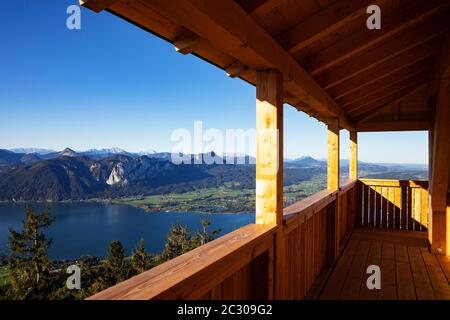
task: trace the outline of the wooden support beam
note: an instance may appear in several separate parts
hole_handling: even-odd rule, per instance
[[[350,149],[349,170],[349,179],[352,180],[357,180],[358,178],[358,150],[357,145],[358,147],[357,140],[357,131],[350,131]]]
[[[354,126],[352,121],[332,98],[314,80],[298,63],[289,53],[285,50],[248,14],[234,0],[212,1],[190,0],[156,0],[145,3],[148,7],[198,35],[216,48],[246,65],[253,70],[277,69],[283,74],[286,87],[291,93],[299,97],[307,104],[313,108],[324,117],[338,117],[342,127],[351,130]]]
[[[369,122],[357,123],[357,128],[358,132],[370,132],[393,131],[416,131],[427,130],[431,127],[429,121],[409,121],[387,122]]]
[[[327,190],[335,190],[339,189],[339,132],[340,128],[338,119],[332,118],[327,121],[328,125],[328,152],[327,175]]]
[[[438,58],[434,66],[430,79],[429,89],[429,93],[432,94],[436,93],[441,77],[450,72],[450,31],[447,32],[447,36]]]
[[[239,61],[236,61],[232,63],[232,64],[225,68],[227,75],[228,76],[232,78],[239,77],[249,72],[250,72],[250,70],[247,65],[244,64]]]
[[[397,56],[390,58],[381,64],[371,68],[365,72],[345,81],[329,90],[330,94],[337,99],[352,93],[361,88],[369,86],[369,85],[405,68],[409,68],[422,63],[433,63],[436,55],[439,51],[441,47],[441,39],[437,38],[427,42],[419,46],[409,50]]]
[[[286,0],[262,0],[260,3],[253,7],[249,13],[252,17],[259,17],[263,16],[271,11],[283,3]]]
[[[328,128],[328,142],[327,177],[327,189],[333,191],[339,189],[339,134],[340,128],[338,119],[332,118],[327,120]],[[337,197],[335,201],[327,207],[327,250],[326,254],[327,265],[330,265],[337,259],[339,250],[339,228],[338,221],[339,197]]]
[[[283,235],[282,231],[283,221],[283,76],[279,71],[273,70],[266,71],[257,71],[256,90],[256,203],[256,224],[274,224],[278,226],[275,241],[274,296],[279,299],[284,298],[285,286],[283,272],[285,264],[285,255],[283,244]]]
[[[281,225],[283,214],[283,85],[282,74],[277,71],[257,71],[257,77],[256,94],[257,98],[256,105],[256,143],[257,147],[256,160],[256,223],[261,224],[274,224]]]
[[[449,28],[447,15],[440,15],[431,23],[423,24],[414,30],[414,32],[407,33],[383,44],[364,54],[356,57],[350,61],[337,67],[332,71],[325,73],[319,77],[317,79],[324,89],[328,89],[337,85],[352,77],[362,73],[371,68],[378,65],[391,58],[399,55],[404,52],[440,35],[446,32]]]
[[[421,86],[425,85],[427,78],[427,73],[424,72],[416,77],[402,81],[397,85],[390,87],[385,88],[367,96],[351,105],[348,106],[348,111],[350,115],[358,117],[357,121],[361,121],[360,116],[371,112],[379,108],[373,106],[381,105],[380,101],[385,101],[385,99],[389,99],[389,103],[404,97],[405,95],[412,94],[412,91]]]
[[[277,40],[290,54],[294,54],[307,46],[333,32],[340,28],[350,21],[364,15],[367,7],[372,4],[380,3],[383,1],[369,0],[340,0],[332,4],[323,10],[301,23],[288,30],[279,36]]]
[[[120,1],[118,0],[79,0],[79,4],[82,6],[87,8],[97,13],[112,6],[115,2]]]
[[[364,28],[348,37],[335,43],[321,51],[316,55],[311,56],[304,59],[300,63],[310,74],[314,76],[366,50],[379,44],[397,34],[398,34],[427,19],[446,8],[450,5],[450,2],[438,0],[432,0],[420,2],[412,2],[396,11],[382,16],[382,30],[371,30]]]
[[[349,112],[355,118],[358,123],[365,121],[370,118],[371,118],[374,113],[382,109],[391,104],[404,99],[412,94],[418,90],[426,86],[426,84],[423,79],[421,82],[419,80],[414,82],[407,86],[399,88],[399,89],[384,95],[370,103],[364,105]]]
[[[435,115],[434,130],[432,176],[430,186],[431,208],[432,212],[431,217],[432,224],[430,240],[432,253],[450,255],[450,248],[446,245],[449,243],[450,233],[448,226],[448,220],[450,220],[450,213],[448,199],[450,168],[450,74],[441,78],[437,94],[437,101]]]
[[[174,46],[176,51],[184,55],[192,53],[206,43],[206,41],[194,33],[190,32],[189,30],[185,30],[185,31],[176,36],[173,41]]]
[[[402,102],[400,101],[396,103],[394,103],[393,108],[393,116],[392,120],[395,121],[400,121],[401,112],[402,106]]]
[[[402,101],[408,98],[417,92],[425,88],[427,84],[423,83],[416,86],[411,89],[412,90],[405,89],[402,91],[396,93],[393,98],[391,97],[384,98],[381,102],[381,105],[379,102],[371,105],[373,107],[366,106],[370,109],[364,114],[359,116],[357,118],[358,123],[366,122],[367,121],[375,116],[379,113],[388,108],[394,105],[393,116],[393,121],[399,121],[401,116],[400,111],[401,113],[401,105]],[[391,101],[386,101],[391,99],[395,99]]]
[[[337,100],[344,109],[346,106],[358,104],[363,105],[365,101],[369,101],[374,98],[378,98],[391,87],[400,86],[404,85],[406,83],[419,79],[424,79],[428,77],[432,64],[427,60],[423,63],[415,64],[411,67],[402,69],[374,82],[369,86],[365,86]]]
[[[436,98],[436,94],[433,94],[428,97],[428,107],[430,115],[430,123],[432,124],[428,132],[428,145],[429,161],[428,165],[429,169],[428,172],[428,176],[429,184],[431,185],[432,174],[433,168],[433,161],[434,139],[434,130],[435,116]],[[431,206],[431,201],[429,201],[429,205]]]

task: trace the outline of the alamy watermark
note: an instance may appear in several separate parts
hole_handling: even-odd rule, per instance
[[[367,7],[366,12],[366,13],[371,15],[366,19],[366,25],[369,30],[381,29],[381,10],[379,6],[377,5],[371,5]]]
[[[381,289],[381,270],[379,266],[377,265],[371,265],[367,267],[366,272],[368,274],[370,274],[366,282],[366,285],[369,290],[372,290],[377,289],[377,290]]]
[[[172,133],[170,139],[174,144],[171,150],[171,160],[173,164],[256,164],[256,160],[265,162],[258,163],[262,169],[262,174],[275,174],[278,170],[278,149],[279,133],[277,129],[265,128],[257,131],[253,128],[244,129],[240,128],[229,128],[222,130],[215,128],[204,129],[203,121],[194,121],[193,130],[182,128],[175,129]],[[269,148],[257,148],[257,142]]]
[[[67,268],[66,273],[71,275],[66,279],[66,285],[67,289],[72,290],[77,289],[78,291],[81,287],[81,273],[80,268],[76,265],[71,265]]]
[[[80,30],[81,28],[81,10],[79,6],[77,5],[71,5],[67,7],[66,12],[69,15],[66,20],[66,25],[67,29],[72,30]]]

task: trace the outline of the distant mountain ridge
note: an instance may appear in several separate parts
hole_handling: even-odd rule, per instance
[[[213,152],[198,155],[188,154],[183,156],[188,164],[176,164],[171,161],[171,152],[152,152],[147,155],[129,153],[121,149],[95,149],[79,152],[67,148],[63,150],[43,154],[33,153],[18,153],[0,149],[0,201],[41,201],[80,200],[94,198],[110,198],[191,191],[200,188],[210,188],[231,184],[233,188],[255,188],[255,167],[250,156],[240,155],[232,160],[220,157]],[[284,184],[289,185],[310,179],[316,175],[326,176],[327,168],[326,161],[314,159],[308,155],[297,159],[284,161]],[[359,162],[359,172],[369,177],[380,177],[394,168],[399,179],[406,175],[401,167],[390,167],[374,164]],[[342,179],[347,175],[348,160],[341,161]],[[211,159],[220,164],[211,164]],[[420,175],[426,171],[421,170]]]
[[[21,153],[28,154],[32,153],[39,154],[44,154],[56,152],[55,150],[39,148],[14,148],[8,150],[11,151],[15,153]]]
[[[174,192],[183,192],[195,190],[199,188],[208,188],[222,186],[226,183],[231,184],[236,188],[255,188],[255,166],[250,164],[235,165],[225,164],[209,164],[208,159],[215,159],[218,163],[227,162],[213,152],[199,155],[183,155],[189,164],[172,164],[170,153],[156,153],[149,155],[137,156],[118,153],[107,157],[98,157],[100,152],[78,152],[67,148],[63,150],[43,155],[39,159],[36,154],[18,154],[5,150],[0,150],[0,154],[5,164],[0,171],[0,201],[41,201],[80,200],[94,198],[113,198],[125,196],[136,196]],[[290,184],[309,179],[316,174],[322,173],[324,169],[307,170],[299,167],[285,169],[285,183]],[[29,163],[24,162],[23,157],[37,157]],[[101,155],[109,155],[109,150],[101,153]],[[248,161],[250,157],[242,156],[244,160]]]

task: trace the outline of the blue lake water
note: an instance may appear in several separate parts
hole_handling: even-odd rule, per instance
[[[164,245],[165,239],[172,225],[178,222],[189,226],[190,230],[199,230],[201,216],[211,220],[210,231],[216,229],[222,229],[219,235],[223,235],[249,223],[253,223],[255,218],[254,213],[226,214],[171,213],[161,212],[149,213],[141,209],[126,205],[111,205],[92,203],[53,203],[48,204],[51,215],[57,219],[46,231],[46,235],[54,240],[49,252],[50,259],[75,259],[83,255],[106,256],[109,243],[113,240],[120,240],[124,246],[127,254],[131,252],[141,237],[145,240],[146,248],[148,252],[156,253],[161,251]],[[20,231],[22,227],[21,221],[26,217],[23,210],[25,204],[0,203],[0,250],[4,255],[7,245],[9,227]],[[27,204],[39,213],[44,204]]]

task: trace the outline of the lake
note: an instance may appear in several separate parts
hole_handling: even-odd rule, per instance
[[[54,240],[49,252],[50,259],[75,259],[83,255],[106,256],[109,243],[113,240],[120,240],[124,246],[127,255],[129,255],[141,237],[144,238],[147,251],[151,253],[159,253],[162,249],[168,232],[173,224],[178,222],[189,226],[190,230],[199,230],[201,216],[211,220],[210,231],[217,229],[222,229],[219,235],[223,235],[249,223],[253,223],[255,218],[254,213],[225,214],[211,214],[164,212],[155,212],[149,213],[144,210],[127,205],[90,203],[48,203],[51,215],[57,219],[46,231],[46,235]],[[1,253],[6,254],[8,235],[8,230],[11,226],[16,230],[22,230],[21,222],[26,218],[23,209],[25,204],[0,203],[0,245]],[[44,204],[29,203],[28,205],[38,212],[43,208]]]

